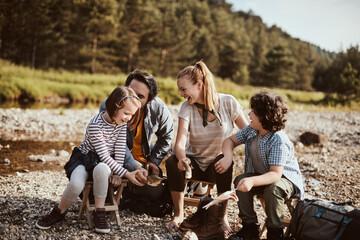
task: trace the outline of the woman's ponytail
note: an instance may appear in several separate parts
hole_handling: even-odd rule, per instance
[[[210,71],[206,65],[203,61],[200,61],[195,64],[195,68],[196,68],[201,71],[202,79],[202,81],[204,85],[204,96],[205,108],[210,111],[215,109],[215,105],[218,101],[218,96],[215,85],[214,78],[213,74]]]

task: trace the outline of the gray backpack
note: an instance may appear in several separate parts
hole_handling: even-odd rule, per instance
[[[342,204],[342,205],[324,200],[316,199],[310,200],[306,199],[299,202],[295,210],[289,227],[290,237],[289,239],[304,240],[335,240],[360,239],[360,210],[356,209],[352,206]]]

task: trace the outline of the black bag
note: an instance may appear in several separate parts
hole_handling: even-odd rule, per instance
[[[83,154],[80,150],[79,148],[75,147],[74,148],[70,157],[69,161],[65,164],[64,169],[69,180],[70,178],[72,173],[75,168],[80,165],[84,165],[86,170],[89,174],[89,180],[92,180],[92,171],[95,166],[100,162],[99,156],[94,152],[90,150],[87,154]]]
[[[133,212],[139,214],[145,213],[153,217],[163,217],[168,214],[171,215],[173,210],[173,205],[171,196],[170,192],[167,187],[167,180],[165,179],[157,187],[153,187],[148,185],[142,186],[143,187],[136,186],[129,182],[128,186],[123,190],[123,192],[119,207],[120,210],[128,209]]]
[[[350,205],[338,204],[324,200],[316,199],[310,200],[306,199],[297,203],[289,228],[290,235],[289,239],[304,240],[349,240],[360,239],[360,218],[359,210]]]

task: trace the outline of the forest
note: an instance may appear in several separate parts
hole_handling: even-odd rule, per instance
[[[136,68],[148,71],[156,76],[175,78],[177,73],[184,67],[202,59],[217,77],[242,85],[262,86],[298,90],[327,92],[327,100],[332,98],[342,102],[356,101],[360,100],[360,55],[359,46],[354,46],[336,53],[328,51],[310,43],[292,37],[276,25],[268,26],[252,12],[232,11],[232,5],[223,0],[39,0],[0,0],[0,58],[18,65],[44,70],[61,70],[94,74],[112,74],[127,73]]]

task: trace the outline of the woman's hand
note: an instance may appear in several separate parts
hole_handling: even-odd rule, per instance
[[[232,163],[232,159],[233,158],[229,157],[224,156],[223,158],[218,161],[214,164],[215,170],[217,173],[222,174],[226,172],[228,170]]]
[[[249,192],[252,188],[254,186],[254,182],[252,178],[245,178],[241,179],[236,188],[238,188],[236,189],[242,192]]]
[[[158,176],[160,172],[158,167],[153,163],[152,162],[148,162],[146,165],[146,170],[152,174],[150,175],[156,175]]]
[[[119,186],[121,184],[122,180],[123,179],[119,176],[117,175],[113,175],[109,178],[109,182],[115,187]]]
[[[136,170],[132,172],[127,172],[125,175],[125,176],[129,181],[138,186],[144,186],[144,183],[141,183],[141,182],[137,180],[136,175],[141,170]]]
[[[184,162],[190,165],[191,164],[191,160],[188,158],[186,157],[178,161],[178,169],[182,171],[185,171],[186,170],[183,162]]]

